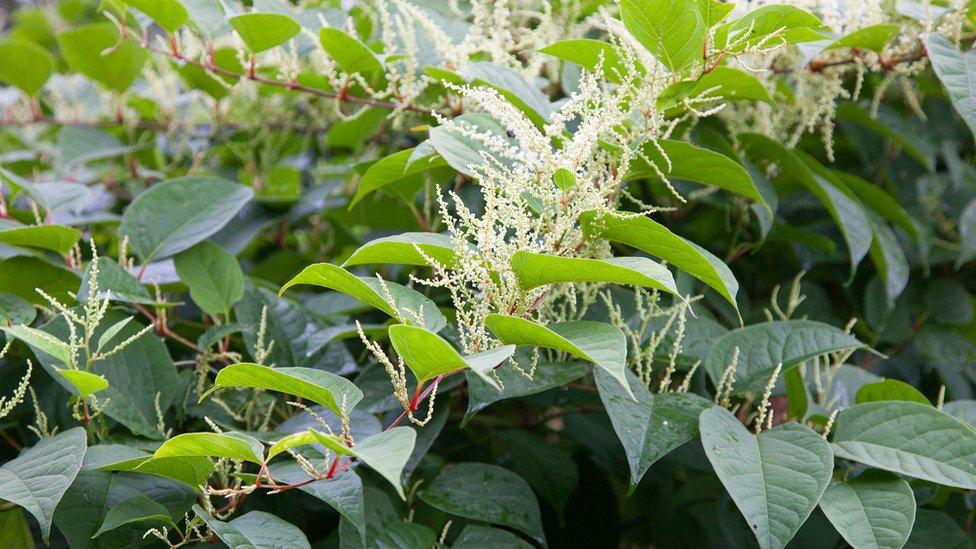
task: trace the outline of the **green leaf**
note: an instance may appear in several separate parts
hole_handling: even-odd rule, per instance
[[[361,461],[367,465],[391,483],[402,499],[406,500],[401,480],[403,470],[413,451],[416,440],[416,431],[409,427],[395,427],[364,439],[355,444],[352,449],[352,453]]]
[[[532,549],[533,546],[509,531],[475,524],[466,524],[452,547],[460,549],[492,549],[503,547],[510,549]]]
[[[954,518],[945,512],[921,508],[916,511],[916,521],[905,547],[909,549],[941,549],[945,548],[960,549],[972,549],[974,545],[970,532],[965,531]]]
[[[422,311],[422,318],[427,328],[436,332],[446,326],[446,320],[435,304],[417,291],[393,282],[384,281],[371,277],[358,277],[337,266],[327,263],[317,263],[307,267],[300,273],[283,285],[279,291],[279,295],[293,286],[300,284],[309,284],[327,288],[343,293],[384,312],[394,318],[413,323],[420,321],[415,311]],[[390,303],[386,300],[387,290],[395,303]]]
[[[20,326],[0,327],[0,328],[8,337],[12,337],[23,341],[30,346],[47,354],[57,359],[64,365],[68,365],[72,363],[71,357],[74,352],[68,344],[53,336],[41,330],[27,326],[19,325]]]
[[[0,325],[26,325],[32,323],[36,316],[36,311],[34,307],[31,303],[20,297],[12,294],[0,294]]]
[[[698,418],[701,412],[711,407],[711,402],[697,395],[688,393],[670,393],[652,394],[631,371],[626,372],[631,393],[624,392],[615,380],[601,370],[596,370],[594,375],[600,396],[615,431],[623,446],[630,469],[629,493],[633,493],[648,468],[661,458],[698,435]],[[635,395],[637,400],[633,400],[631,394]]]
[[[127,317],[114,323],[99,336],[97,345],[96,346],[96,353],[104,349],[108,343],[112,342],[114,339],[128,323],[132,321],[134,317]]]
[[[102,299],[110,296],[112,301],[120,301],[129,303],[154,304],[156,299],[151,296],[145,286],[134,276],[109,257],[99,257],[96,262],[90,263],[84,274],[78,293],[78,301],[85,301],[89,296],[91,273],[94,266],[98,266],[98,297]]]
[[[203,311],[212,316],[218,314],[228,315],[233,305],[243,297],[244,282],[242,270],[236,259],[222,248],[212,242],[204,241],[174,256],[175,268],[181,279],[189,288],[191,298]]]
[[[244,461],[260,464],[264,462],[264,447],[257,439],[241,433],[221,433],[202,432],[198,433],[183,433],[167,440],[153,453],[153,459],[172,457],[202,456]]]
[[[911,215],[899,204],[898,200],[889,194],[879,186],[875,185],[849,173],[838,171],[832,171],[833,175],[842,181],[847,188],[854,192],[864,205],[880,215],[889,222],[903,230],[913,238],[920,250],[927,245],[917,223]]]
[[[43,87],[54,71],[54,60],[49,52],[36,44],[28,41],[11,41],[0,44],[0,80],[9,84],[19,89],[28,95],[35,96]]]
[[[842,37],[826,48],[828,50],[844,48],[854,48],[873,51],[877,53],[881,53],[885,46],[899,33],[900,27],[898,24],[875,24],[858,29]]]
[[[963,53],[943,35],[936,33],[931,33],[924,36],[923,40],[928,57],[936,74],[944,87],[953,105],[973,134],[976,134],[976,52],[968,51]]]
[[[446,179],[445,175],[452,173],[443,157],[436,155],[427,155],[422,158],[411,160],[417,148],[405,149],[383,158],[370,165],[358,182],[356,193],[350,201],[349,208],[353,207],[369,194],[377,190],[391,187],[392,191],[409,202],[424,183],[424,174],[429,172],[432,178],[441,179]]]
[[[524,479],[506,469],[493,465],[478,463],[462,463],[446,466],[430,485],[420,491],[420,498],[428,504],[446,513],[478,521],[509,527],[524,533],[544,545],[545,541],[537,500]]]
[[[289,16],[276,13],[246,13],[227,18],[227,20],[243,41],[251,53],[259,53],[272,48],[289,40],[300,32],[301,26]]]
[[[350,412],[363,397],[363,393],[350,381],[340,376],[325,371],[302,367],[276,368],[250,363],[239,363],[224,367],[218,373],[214,381],[214,386],[201,396],[201,400],[217,389],[228,387],[247,387],[271,390],[297,396],[311,401],[330,409],[339,416],[344,412],[341,408],[344,402],[346,413]]]
[[[440,266],[451,268],[456,266],[456,260],[453,240],[450,236],[438,233],[420,232],[408,232],[372,240],[361,246],[343,263],[343,267],[367,264],[402,264],[407,265],[430,266],[427,258],[434,259]],[[417,248],[423,253],[418,253]]]
[[[767,46],[779,43],[792,43],[821,40],[827,37],[815,31],[823,25],[822,21],[814,15],[793,5],[785,4],[771,4],[752,10],[727,25],[729,42],[740,41],[733,51],[742,51],[757,44],[774,32],[780,32],[780,39],[767,42]],[[724,46],[724,43],[717,43],[714,47],[718,48]]]
[[[272,444],[267,453],[267,462],[281,453],[299,446],[314,444],[320,444],[337,454],[347,455],[351,454],[350,449],[344,443],[342,438],[336,435],[322,433],[313,429],[290,434],[283,437]]]
[[[442,375],[469,368],[486,382],[501,389],[491,374],[492,370],[509,358],[515,351],[515,345],[507,345],[469,356],[462,356],[445,340],[436,334],[423,328],[400,324],[389,327],[390,340],[397,353],[404,361],[414,374],[419,382],[423,383]]]
[[[908,401],[931,405],[930,401],[916,388],[908,384],[898,380],[892,379],[886,379],[881,381],[866,384],[860,387],[857,392],[855,402],[858,404],[869,402],[888,401]]]
[[[7,293],[15,295],[35,305],[49,306],[48,302],[36,292],[38,287],[49,295],[70,304],[73,300],[70,294],[77,290],[79,283],[77,272],[55,265],[38,257],[18,256],[0,261],[0,293]]]
[[[205,485],[215,469],[215,464],[209,457],[201,456],[182,456],[162,457],[144,456],[107,464],[99,468],[108,471],[128,471],[147,474],[175,480],[181,482],[194,490],[199,490],[201,486]]]
[[[627,344],[623,332],[618,328],[609,324],[592,321],[572,321],[553,324],[545,326],[523,318],[499,314],[489,314],[485,320],[485,324],[499,340],[507,344],[522,345],[550,348],[565,352],[593,363],[607,372],[624,390],[630,398],[635,399],[625,378],[627,350]]]
[[[836,351],[864,347],[862,343],[842,330],[821,322],[805,320],[788,320],[761,323],[730,331],[717,340],[709,353],[704,366],[713,382],[717,383],[730,363],[736,346],[739,350],[739,359],[735,374],[734,389],[740,393],[761,391],[768,382],[777,365],[782,364],[781,374],[812,358]]]
[[[577,362],[551,363],[540,361],[531,379],[512,368],[498,368],[495,373],[501,381],[503,388],[500,392],[495,385],[487,383],[474,373],[467,373],[468,393],[468,407],[462,422],[462,427],[478,412],[498,401],[536,394],[564,385],[581,377],[589,371],[585,364]]]
[[[186,8],[177,0],[125,0],[130,6],[137,9],[152,19],[163,29],[168,33],[172,34],[182,26],[189,18]]]
[[[603,76],[612,82],[619,83],[627,76],[627,68],[621,60],[616,47],[612,44],[601,40],[581,38],[562,40],[540,49],[539,51],[576,64],[592,72],[600,66],[601,56],[603,61],[602,68]],[[639,65],[634,68],[641,74],[645,71],[644,67]]]
[[[957,268],[968,262],[976,257],[976,200],[972,200],[966,207],[960,215],[959,223],[960,243],[961,249],[955,263]]]
[[[795,423],[787,423],[761,433],[757,436],[749,432],[735,416],[723,408],[713,407],[701,413],[700,430],[703,447],[716,473],[749,525],[762,548],[785,547],[813,511],[829,483],[833,467],[833,457],[830,446],[823,437],[805,426]]]
[[[576,185],[576,176],[573,172],[565,168],[559,168],[553,175],[553,182],[557,187],[565,192],[572,188]]]
[[[836,420],[832,442],[836,456],[881,469],[945,485],[967,489],[976,489],[976,430],[970,425],[927,404],[903,401],[888,401],[859,404],[840,412]]]
[[[120,502],[108,511],[102,524],[92,537],[97,537],[106,532],[132,523],[143,522],[162,523],[172,528],[177,528],[165,507],[159,503],[143,495],[138,495]]]
[[[381,62],[369,47],[357,39],[337,28],[325,27],[319,31],[319,40],[324,50],[336,63],[343,72],[351,74],[357,73],[364,77],[368,82],[381,86],[385,84],[384,74],[385,70]]]
[[[475,178],[479,177],[476,168],[486,163],[483,154],[503,164],[509,164],[511,160],[506,157],[501,157],[487,148],[482,140],[473,138],[459,131],[455,126],[459,125],[479,134],[486,134],[513,145],[515,141],[507,135],[507,129],[492,116],[482,113],[465,113],[451,120],[451,124],[443,124],[430,130],[429,143],[446,162],[450,166],[462,174]]]
[[[353,471],[339,473],[331,479],[320,480],[303,485],[298,489],[323,501],[332,507],[361,532],[365,530],[365,515],[363,495],[363,485],[358,475]],[[271,466],[272,476],[275,480],[286,483],[296,483],[308,480],[308,475],[295,461],[289,461]]]
[[[506,448],[515,472],[526,480],[536,493],[549,503],[556,512],[561,524],[565,523],[564,510],[578,487],[579,471],[570,452],[556,445],[548,443],[541,438],[519,429],[510,429],[498,433]]]
[[[25,518],[21,509],[15,508],[0,512],[0,546],[5,547],[28,549],[33,549],[36,547],[30,526]]]
[[[125,210],[118,230],[120,235],[128,236],[133,249],[147,264],[150,260],[166,258],[189,248],[213,235],[231,220],[252,197],[253,193],[250,188],[218,177],[200,176],[189,176],[171,179],[155,184],[133,200]]]
[[[514,253],[510,262],[522,291],[552,284],[571,282],[598,282],[648,287],[660,290],[677,295],[678,291],[670,271],[665,267],[649,259],[641,257],[618,257],[606,259],[595,259],[563,257],[520,250]]]
[[[839,121],[849,121],[865,127],[874,132],[890,140],[899,146],[920,164],[927,169],[934,170],[935,165],[934,150],[931,139],[923,133],[919,132],[915,126],[907,122],[904,116],[883,104],[876,117],[872,117],[862,106],[849,102],[839,104],[835,115]]]
[[[892,474],[875,470],[869,470],[846,482],[833,480],[820,500],[820,508],[837,530],[852,547],[900,548],[907,542],[915,519],[916,503],[913,491],[906,481]]]
[[[806,159],[771,138],[757,134],[742,134],[739,138],[747,152],[754,158],[761,158],[776,164],[784,176],[795,180],[801,184],[823,204],[840,230],[849,251],[852,278],[858,264],[868,252],[873,238],[872,227],[864,211],[857,200],[850,197],[835,185],[815,173],[811,168],[812,159]]]
[[[110,385],[100,394],[105,415],[121,423],[135,434],[153,439],[160,439],[163,435],[158,429],[157,402],[164,415],[180,390],[180,383],[176,368],[162,339],[151,333],[145,333],[126,346],[122,351],[97,361],[88,370],[105,378]],[[128,316],[118,311],[110,310],[92,336],[96,342],[107,329]],[[75,390],[74,385],[62,378],[54,369],[61,366],[46,357],[38,356],[43,366],[55,379],[71,393]],[[68,329],[63,319],[59,317],[44,327],[45,331],[63,340],[68,338]],[[121,329],[116,337],[123,340],[133,336],[144,327],[137,322],[129,322]]]
[[[24,226],[16,224],[7,225],[3,223],[0,227],[0,244],[5,244],[53,251],[63,255],[68,253],[74,245],[81,237],[81,232],[73,228],[57,225],[44,225]]]
[[[58,374],[65,378],[76,388],[79,398],[83,400],[92,394],[109,388],[109,382],[103,376],[82,370],[62,369],[57,369]]]
[[[69,67],[102,85],[112,91],[120,93],[126,90],[140,73],[148,58],[148,52],[132,40],[120,40],[119,31],[115,23],[105,22],[78,26],[61,33],[57,38],[60,50]]]
[[[715,97],[730,101],[740,100],[773,102],[766,87],[756,76],[740,70],[724,66],[718,66],[711,71],[702,75],[696,79],[679,81],[665,88],[657,98],[657,106],[662,109],[677,109],[684,108],[680,100],[684,98]],[[682,143],[678,141],[663,140],[659,143],[671,142]],[[680,165],[675,167],[681,169]]]
[[[80,470],[87,446],[87,438],[84,428],[76,427],[59,434],[42,439],[34,446],[26,450],[17,457],[0,466],[0,499],[19,505],[32,514],[38,523],[43,541],[48,544],[55,509]]]
[[[198,505],[194,505],[193,509],[196,515],[201,518],[223,543],[236,549],[279,549],[283,547],[298,549],[311,549],[307,538],[301,529],[270,513],[259,511],[251,511],[228,522],[221,521],[213,517]]]
[[[594,236],[629,245],[668,262],[685,271],[714,289],[734,306],[738,284],[728,267],[715,256],[691,242],[673,233],[662,225],[644,216],[639,217],[619,216],[588,211],[582,214],[580,218],[585,236]]]
[[[622,0],[620,8],[622,21],[631,35],[672,72],[677,72],[688,67],[702,57],[707,29],[697,2],[693,0]]]

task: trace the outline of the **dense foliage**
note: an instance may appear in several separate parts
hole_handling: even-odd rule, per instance
[[[976,3],[963,1],[567,0],[298,0],[58,0],[0,14],[0,547],[170,547],[221,542],[231,547],[836,547],[972,547],[976,481],[976,170],[973,165],[976,124]]]

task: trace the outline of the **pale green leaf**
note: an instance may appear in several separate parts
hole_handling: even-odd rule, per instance
[[[730,363],[736,346],[739,350],[739,357],[735,374],[734,390],[740,393],[761,392],[769,380],[777,365],[782,364],[781,374],[812,358],[836,351],[864,347],[862,343],[842,330],[821,322],[806,320],[788,320],[761,323],[730,331],[717,340],[705,360],[704,366],[713,382],[717,383]]]
[[[521,288],[527,290],[551,284],[570,282],[598,282],[648,287],[677,295],[678,291],[670,271],[665,267],[649,259],[640,257],[618,257],[606,259],[594,259],[565,257],[529,252],[519,250],[511,257],[511,265]]]
[[[118,230],[120,235],[128,236],[133,249],[145,262],[168,257],[187,249],[213,235],[232,219],[253,196],[253,191],[248,187],[218,177],[202,176],[190,176],[166,180],[155,184],[132,201],[125,210]]]
[[[892,474],[875,470],[869,470],[845,482],[834,480],[821,497],[820,507],[828,519],[849,544],[856,549],[867,548],[901,548],[907,542],[915,519],[916,503],[913,491],[906,481]]]
[[[908,401],[931,405],[931,402],[916,388],[904,382],[893,379],[886,379],[866,384],[861,386],[856,393],[855,402],[858,404],[869,402],[888,401]]]
[[[167,440],[154,452],[153,458],[200,456],[245,461],[260,464],[264,462],[264,448],[259,440],[240,433],[219,433],[201,432],[199,433],[183,433]]]
[[[510,357],[516,349],[512,344],[469,356],[463,356],[449,343],[435,333],[419,327],[404,325],[394,325],[389,328],[390,340],[397,353],[412,371],[421,384],[442,375],[469,368],[486,382],[500,389],[490,372]]]
[[[406,500],[401,480],[403,470],[413,451],[416,440],[416,431],[409,427],[395,427],[364,439],[355,444],[352,449],[353,455],[371,468],[392,484],[395,489],[402,499]]]
[[[735,307],[735,295],[738,290],[738,283],[726,265],[712,254],[691,242],[673,233],[665,227],[645,216],[635,217],[601,214],[594,211],[582,213],[580,219],[586,236],[597,236],[634,247],[668,262],[685,271],[714,289]]]
[[[384,75],[385,71],[383,65],[372,50],[358,39],[337,28],[324,27],[319,32],[319,40],[324,50],[336,63],[343,72],[351,74],[357,73],[364,77],[368,82],[383,84],[385,80]]]
[[[138,495],[120,502],[109,510],[99,528],[91,538],[97,537],[106,532],[122,526],[138,522],[162,523],[172,528],[176,527],[166,508],[159,503],[143,495]],[[147,529],[152,525],[146,525]]]
[[[201,396],[201,400],[215,390],[227,387],[244,387],[265,389],[297,396],[324,406],[339,415],[343,413],[342,406],[346,406],[344,412],[350,412],[363,397],[363,393],[350,381],[342,377],[323,370],[301,367],[276,368],[250,363],[240,363],[226,366],[219,371],[214,381],[214,386]]]
[[[826,48],[827,50],[843,48],[854,48],[873,51],[880,54],[884,47],[898,34],[900,28],[899,24],[883,23],[863,27],[852,32],[842,37]]]
[[[247,13],[229,17],[228,21],[252,53],[259,53],[279,45],[289,40],[300,32],[301,26],[289,16],[275,13]]]
[[[291,549],[311,549],[307,538],[301,529],[270,513],[259,511],[251,511],[228,522],[222,521],[213,517],[198,505],[194,505],[193,509],[196,515],[205,521],[207,525],[226,545],[235,549],[280,549],[284,547]]]
[[[48,544],[55,509],[81,469],[87,446],[87,438],[84,428],[76,427],[59,434],[42,439],[34,446],[24,451],[17,457],[0,466],[0,499],[19,505],[32,514],[38,523],[43,541]]]
[[[436,155],[427,155],[419,159],[411,159],[417,148],[408,148],[382,158],[370,165],[358,182],[356,193],[350,201],[349,208],[353,207],[365,197],[374,191],[388,187],[398,195],[408,200],[414,196],[424,182],[424,174],[429,173],[437,179],[446,179],[445,175],[452,172],[443,157]]]
[[[961,52],[955,45],[942,35],[937,33],[930,33],[924,37],[924,44],[929,59],[936,74],[943,85],[953,105],[972,132],[976,135],[976,52],[971,51]]]
[[[58,374],[68,380],[75,388],[80,399],[85,399],[92,394],[106,389],[110,386],[108,380],[103,376],[82,370],[64,369],[57,369]]]
[[[54,70],[54,61],[50,53],[33,42],[23,41],[10,41],[0,44],[0,80],[9,84],[32,96],[42,89]]]
[[[210,315],[222,314],[227,316],[235,303],[243,296],[244,282],[243,273],[237,260],[231,254],[212,242],[204,241],[174,256],[175,269],[183,282],[189,289],[191,298],[203,311]]]
[[[152,475],[175,480],[180,482],[195,490],[206,484],[215,468],[214,462],[208,457],[202,456],[183,456],[161,457],[144,456],[125,460],[104,465],[99,468],[108,471],[128,471]]]
[[[620,8],[622,21],[631,35],[672,72],[683,70],[702,57],[707,29],[696,0],[622,0]]]
[[[73,351],[69,345],[56,337],[41,330],[21,325],[8,327],[0,327],[0,328],[7,336],[22,340],[28,345],[53,357],[65,365],[71,364]]]
[[[593,363],[607,372],[624,390],[630,398],[635,399],[625,378],[627,351],[627,343],[624,335],[619,328],[606,323],[591,321],[572,321],[553,324],[545,326],[523,318],[499,314],[489,314],[485,320],[485,324],[499,340],[507,344],[522,345],[550,348],[565,352]]]
[[[451,268],[456,266],[456,260],[453,240],[450,236],[438,233],[420,232],[409,232],[386,237],[379,238],[362,245],[343,263],[343,267],[367,264],[399,264],[425,266],[430,266],[428,258],[435,260],[439,266]]]
[[[180,1],[176,0],[125,0],[130,6],[137,9],[152,19],[163,29],[168,33],[172,34],[177,30],[189,19],[189,15],[186,9]]]
[[[713,407],[701,413],[699,424],[703,448],[716,473],[749,525],[761,548],[783,548],[791,540],[818,503],[830,480],[833,467],[833,456],[830,446],[822,436],[805,426],[795,423],[787,423],[756,435],[749,432],[735,416],[723,408]]]
[[[148,51],[132,40],[120,40],[118,27],[112,22],[103,22],[84,25],[72,28],[60,34],[57,38],[60,50],[69,67],[95,81],[112,91],[120,93],[125,91],[140,73],[148,58]]]
[[[976,430],[970,425],[927,404],[904,401],[888,401],[859,404],[841,411],[836,419],[832,441],[836,456],[888,471],[945,485],[971,490],[976,488]]]
[[[0,229],[0,244],[5,244],[53,251],[63,255],[68,253],[81,237],[81,232],[73,228],[57,225],[39,225],[27,226],[16,224],[1,224]]]
[[[395,318],[412,323],[419,323],[418,311],[422,312],[422,318],[426,327],[436,332],[446,326],[446,320],[435,304],[417,291],[390,281],[381,281],[377,278],[356,276],[337,266],[327,263],[318,263],[309,266],[281,287],[279,294],[298,284],[309,284],[334,290],[355,298]],[[387,301],[387,295],[392,296],[393,304]]]

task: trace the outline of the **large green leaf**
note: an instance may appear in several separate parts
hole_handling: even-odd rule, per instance
[[[666,159],[654,144],[648,144],[643,147],[644,156],[656,165],[659,170],[655,170],[640,158],[632,162],[626,177],[630,179],[635,178],[659,178],[658,171],[670,178],[680,179],[718,187],[747,197],[760,203],[766,204],[746,169],[738,162],[718,152],[703,148],[684,141],[670,140],[659,140],[658,143],[668,157]]]
[[[264,448],[260,441],[252,437],[239,433],[223,433],[202,432],[198,433],[183,433],[167,440],[152,454],[154,459],[170,457],[202,456],[250,462],[260,464],[264,462]]]
[[[393,282],[385,281],[376,278],[355,276],[342,268],[328,263],[318,263],[309,266],[282,286],[279,293],[283,293],[294,285],[309,284],[335,290],[353,297],[395,318],[401,318],[408,323],[420,324],[421,319],[428,329],[437,332],[446,325],[446,320],[435,304],[417,291]],[[392,298],[393,303],[388,302],[386,295]]]
[[[416,431],[409,427],[395,427],[367,438],[355,444],[351,450],[356,457],[375,471],[392,484],[402,499],[406,499],[401,480],[403,470],[413,451],[416,440]]]
[[[420,494],[420,498],[428,504],[446,513],[478,521],[510,527],[528,535],[540,543],[545,543],[538,504],[532,490],[523,479],[506,469],[493,465],[478,463],[463,463],[447,466]]]
[[[675,73],[686,68],[696,60],[702,58],[707,29],[696,0],[622,0],[620,9],[622,21],[630,34],[670,70]]]
[[[581,38],[562,40],[540,49],[540,52],[552,55],[560,59],[574,63],[590,71],[595,71],[602,61],[602,70],[604,77],[613,82],[620,82],[622,78],[627,76],[627,70],[620,58],[616,46],[601,40]],[[643,72],[643,67],[637,67],[636,70]]]
[[[453,119],[451,124],[443,124],[431,129],[429,143],[446,162],[450,166],[459,172],[474,178],[479,176],[477,168],[486,163],[485,155],[505,165],[510,161],[506,158],[500,158],[484,145],[482,140],[473,138],[467,134],[472,131],[490,136],[515,146],[515,141],[507,135],[507,129],[492,116],[482,113],[465,113]],[[462,132],[457,129],[458,125],[467,128],[469,132]]]
[[[834,453],[838,456],[881,469],[937,483],[971,490],[976,488],[976,431],[968,424],[929,405],[905,401],[888,401],[859,404],[841,411],[837,418],[832,441]]]
[[[166,508],[159,503],[145,496],[139,495],[122,501],[109,510],[99,528],[91,537],[97,537],[104,533],[126,525],[138,522],[162,523],[172,528],[176,527]],[[150,525],[146,525],[147,530]]]
[[[875,470],[869,470],[846,482],[833,480],[824,493],[819,504],[825,515],[851,546],[855,548],[901,548],[909,538],[915,518],[916,508],[914,493],[906,481],[892,474]]]
[[[698,418],[701,412],[711,407],[711,402],[697,395],[688,393],[672,393],[652,394],[633,373],[628,371],[627,376],[632,394],[637,397],[635,402],[628,393],[622,390],[618,383],[602,370],[596,370],[594,375],[601,399],[617,435],[623,445],[630,469],[630,493],[634,491],[649,467],[670,452],[698,435]]]
[[[873,51],[880,54],[884,48],[898,33],[900,29],[899,24],[878,24],[866,26],[856,30],[842,37],[826,48],[827,50],[845,48],[868,50]]]
[[[924,36],[924,44],[929,59],[936,74],[943,85],[956,110],[973,133],[976,134],[976,53],[970,51],[962,52],[950,41],[942,35],[937,33],[931,33]]]
[[[839,229],[849,250],[852,278],[857,266],[869,250],[873,237],[872,225],[856,198],[852,198],[837,186],[811,170],[809,157],[805,163],[804,158],[775,140],[759,134],[743,134],[739,138],[751,158],[764,159],[777,165],[783,177],[800,183],[823,204]]]
[[[229,387],[244,387],[265,389],[297,396],[324,406],[339,415],[350,412],[363,397],[363,393],[350,381],[342,377],[323,370],[301,367],[275,368],[252,363],[239,363],[224,367],[218,373],[214,381],[214,386],[201,396],[201,400],[217,389]]]
[[[435,260],[442,267],[450,268],[456,266],[456,261],[453,241],[450,236],[438,233],[420,232],[409,232],[386,237],[382,237],[368,242],[360,247],[343,263],[343,267],[367,264],[400,264],[424,266],[429,266],[428,258]]]
[[[930,401],[916,388],[904,382],[893,379],[884,379],[884,380],[866,384],[861,386],[857,391],[855,401],[858,404],[869,402],[886,401],[910,401],[930,405]]]
[[[126,3],[142,12],[151,18],[163,29],[168,33],[172,33],[179,29],[190,17],[185,7],[177,0],[125,0]]]
[[[499,314],[489,314],[485,320],[485,324],[499,340],[507,344],[522,345],[550,348],[565,352],[593,363],[608,373],[624,390],[630,398],[635,398],[625,378],[627,351],[626,337],[619,328],[606,323],[591,321],[570,321],[545,326],[523,318]]]
[[[634,217],[604,214],[591,211],[582,213],[580,218],[585,234],[600,237],[634,247],[668,262],[685,271],[714,289],[734,306],[738,284],[728,267],[720,260],[709,252],[689,241],[672,233],[669,229],[645,216]]]
[[[782,364],[782,373],[814,357],[841,350],[863,347],[862,343],[852,336],[837,328],[821,322],[805,320],[787,320],[761,323],[730,331],[717,340],[709,353],[704,365],[713,382],[718,382],[731,360],[735,347],[739,348],[739,358],[735,374],[735,390],[742,393],[761,391],[766,384],[777,365]]]
[[[833,467],[833,455],[829,444],[818,434],[807,427],[796,423],[787,423],[756,435],[749,432],[735,416],[723,408],[714,407],[703,412],[700,417],[700,430],[703,447],[716,473],[749,525],[763,549],[785,547],[815,508],[830,480]]]
[[[324,27],[319,32],[319,39],[323,48],[335,61],[342,71],[350,74],[357,73],[364,77],[366,81],[375,84],[382,84],[384,80],[383,76],[385,72],[383,65],[372,50],[359,40],[337,28]]]
[[[244,282],[242,270],[234,257],[219,246],[210,242],[204,241],[174,256],[175,268],[181,279],[189,288],[191,298],[203,311],[211,315],[220,314],[228,315],[232,307],[243,295]]]
[[[486,382],[501,389],[490,372],[506,361],[515,351],[515,345],[507,345],[469,356],[462,356],[445,340],[436,334],[423,328],[401,324],[390,326],[389,331],[390,340],[397,354],[401,357],[417,378],[418,382],[423,383],[439,376],[469,368]]]
[[[598,282],[649,287],[673,294],[678,294],[672,275],[667,268],[649,259],[640,257],[617,257],[606,259],[595,259],[564,257],[519,250],[511,257],[511,265],[521,288],[527,290],[551,284],[570,282]]]
[[[467,524],[461,532],[452,547],[460,549],[493,549],[501,547],[512,549],[531,549],[533,546],[509,531],[475,524]]]
[[[756,76],[744,71],[725,66],[719,66],[697,78],[677,82],[664,89],[656,100],[659,108],[676,112],[683,107],[682,99],[687,98],[691,99],[704,97],[721,98],[728,101],[743,100],[763,101],[769,103],[773,102],[764,84]],[[686,142],[667,140],[660,140],[659,143],[667,150],[669,143],[683,143],[692,146]],[[645,147],[645,152],[651,152],[655,157],[661,154],[653,147]],[[674,177],[683,178],[676,173],[671,173]],[[684,168],[678,166],[677,169],[686,172]],[[665,162],[664,168],[668,168]],[[667,173],[667,169],[661,171]]]
[[[413,159],[416,148],[408,148],[382,158],[369,166],[358,182],[356,193],[350,201],[349,208],[353,207],[369,194],[377,190],[389,187],[395,193],[409,202],[424,183],[423,175],[429,171],[435,177],[452,172],[443,157],[436,155],[428,155],[418,159]]]
[[[78,293],[78,301],[86,300],[89,296],[91,273],[93,268],[97,263],[98,275],[99,297],[103,299],[110,296],[112,301],[145,304],[155,304],[155,299],[138,279],[110,258],[106,257],[99,257],[97,261],[89,264],[85,271]]]
[[[115,92],[124,92],[140,73],[148,58],[148,52],[133,40],[120,40],[118,27],[114,23],[104,22],[84,25],[72,28],[60,34],[57,38],[60,50],[69,67]]]
[[[130,343],[121,351],[94,363],[89,372],[104,377],[109,385],[100,395],[105,415],[121,423],[135,434],[157,440],[164,435],[158,431],[159,416],[156,407],[165,414],[180,389],[180,383],[176,368],[162,339],[152,333],[146,333]],[[110,310],[93,334],[92,341],[97,342],[112,326],[129,317],[120,312]],[[43,366],[65,389],[74,394],[77,390],[73,383],[63,378],[55,369],[61,365],[45,356],[37,356]],[[58,338],[67,339],[68,329],[62,318],[58,317],[42,329]],[[123,341],[134,335],[144,327],[137,322],[127,322],[115,335],[112,341]]]
[[[300,32],[301,26],[293,19],[286,15],[275,13],[247,13],[229,17],[228,21],[252,53],[259,53],[272,48],[289,40]]]
[[[69,365],[74,351],[69,345],[60,339],[42,330],[21,325],[6,327],[0,327],[0,331],[3,331],[8,338],[15,338],[20,340],[34,348],[55,358],[63,365]]]
[[[68,303],[73,301],[71,294],[77,291],[79,283],[78,276],[76,272],[54,264],[38,257],[22,256],[16,256],[8,259],[0,260],[0,293],[7,293],[15,295],[31,303],[38,305],[48,306],[47,302],[35,289],[40,288],[51,296]]]
[[[87,438],[84,428],[73,428],[52,437],[42,439],[33,447],[28,449],[18,456],[0,466],[0,499],[19,505],[32,514],[38,522],[44,542],[48,542],[55,509],[81,468],[87,446]]]
[[[41,225],[29,226],[0,224],[0,244],[4,244],[49,250],[65,255],[81,237],[81,232],[73,228],[56,225]]]
[[[0,44],[0,80],[9,84],[32,96],[37,94],[48,80],[54,69],[54,60],[48,51],[31,42],[25,41],[11,41]]]
[[[237,549],[279,549],[283,547],[298,549],[311,549],[307,538],[301,529],[270,513],[259,511],[251,511],[228,522],[225,522],[215,518],[198,505],[194,505],[193,510],[197,516],[204,520],[207,525],[227,546]]]
[[[174,456],[164,457],[142,456],[104,465],[100,468],[106,471],[128,471],[153,475],[181,482],[194,490],[199,490],[201,486],[205,485],[215,468],[213,461],[206,456]]]
[[[237,213],[254,195],[250,188],[218,177],[200,176],[190,176],[171,179],[155,184],[132,201],[124,212],[118,234],[127,236],[133,249],[145,262],[168,257],[187,249],[213,235],[232,219]]]

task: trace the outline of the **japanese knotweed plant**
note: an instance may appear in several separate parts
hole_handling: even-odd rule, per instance
[[[14,11],[0,48],[0,209],[0,322],[5,398],[1,399],[0,538],[12,546],[34,546],[34,539],[77,547],[183,546],[219,542],[235,547],[497,547],[617,545],[783,547],[795,539],[821,546],[900,547],[908,543],[966,544],[974,513],[968,492],[976,488],[976,444],[969,359],[973,352],[970,262],[976,256],[971,133],[953,120],[950,105],[974,128],[971,38],[975,13],[968,2],[632,0],[552,1],[107,0],[96,5],[64,0]],[[946,127],[937,146],[922,137],[918,118],[933,115]],[[930,63],[949,97],[933,108]],[[960,365],[932,366],[950,353]],[[927,288],[932,271],[944,285]]]

